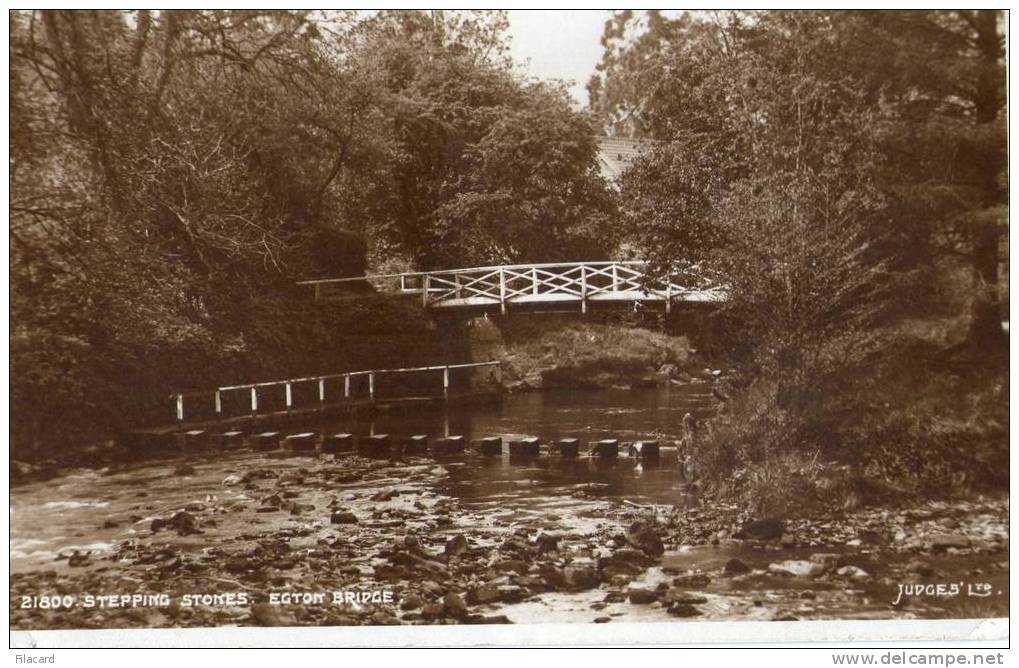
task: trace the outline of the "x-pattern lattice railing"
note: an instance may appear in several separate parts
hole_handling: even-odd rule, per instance
[[[552,263],[496,266],[307,281],[301,283],[314,286],[317,298],[323,285],[354,282],[395,283],[397,291],[407,294],[420,294],[424,306],[434,308],[457,308],[498,306],[505,314],[509,305],[566,302],[578,302],[585,313],[589,302],[619,302],[662,301],[668,311],[673,301],[720,301],[725,299],[724,289],[695,267],[676,272],[667,279],[647,276],[645,262],[623,262]]]

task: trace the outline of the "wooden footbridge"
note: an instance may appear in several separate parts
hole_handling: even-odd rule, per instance
[[[316,299],[348,287],[367,284],[378,290],[418,296],[425,308],[482,312],[498,309],[503,316],[510,310],[532,310],[565,305],[578,306],[583,314],[594,304],[628,309],[642,303],[661,304],[668,313],[675,302],[718,302],[726,300],[726,293],[719,282],[694,266],[662,278],[648,273],[646,263],[638,261],[610,261],[505,265],[303,281],[298,284],[312,288]]]

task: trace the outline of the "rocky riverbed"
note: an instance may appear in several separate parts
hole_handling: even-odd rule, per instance
[[[238,453],[93,471],[82,470],[45,483],[21,485],[12,490],[11,627],[17,629],[147,627],[229,625],[319,625],[673,621],[678,620],[920,618],[1007,616],[1008,604],[1007,497],[851,513],[844,517],[786,522],[778,518],[749,518],[733,507],[703,503],[688,494],[670,493],[676,503],[664,504],[605,481],[595,462],[579,460],[564,473],[551,464],[513,467],[472,456],[459,460],[375,460],[352,456]],[[621,457],[614,475],[642,475],[640,463]]]

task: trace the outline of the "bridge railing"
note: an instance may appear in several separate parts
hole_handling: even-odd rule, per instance
[[[484,362],[387,369],[364,370],[217,387],[214,391],[179,393],[170,395],[175,404],[175,415],[177,422],[196,419],[222,419],[296,411],[303,411],[358,402],[390,401],[449,398],[456,395],[454,373],[460,370],[495,367],[496,382],[501,382],[501,361]],[[417,374],[417,381],[402,384],[390,383],[396,387],[380,387],[382,377]],[[434,387],[434,393],[419,395],[422,385]]]
[[[578,302],[585,313],[589,302],[606,301],[663,301],[668,311],[672,301],[718,301],[724,298],[724,289],[696,266],[674,272],[667,278],[649,276],[646,271],[647,263],[639,261],[547,263],[506,265],[304,281],[299,284],[314,286],[316,298],[320,297],[323,286],[366,283],[377,288],[421,296],[424,307],[461,307],[498,305],[504,314],[508,304],[570,302]]]

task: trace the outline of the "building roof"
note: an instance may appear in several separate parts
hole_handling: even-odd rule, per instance
[[[602,174],[608,181],[616,181],[630,165],[634,159],[650,146],[654,142],[647,140],[607,137],[599,137],[597,141],[599,149],[599,160]]]

